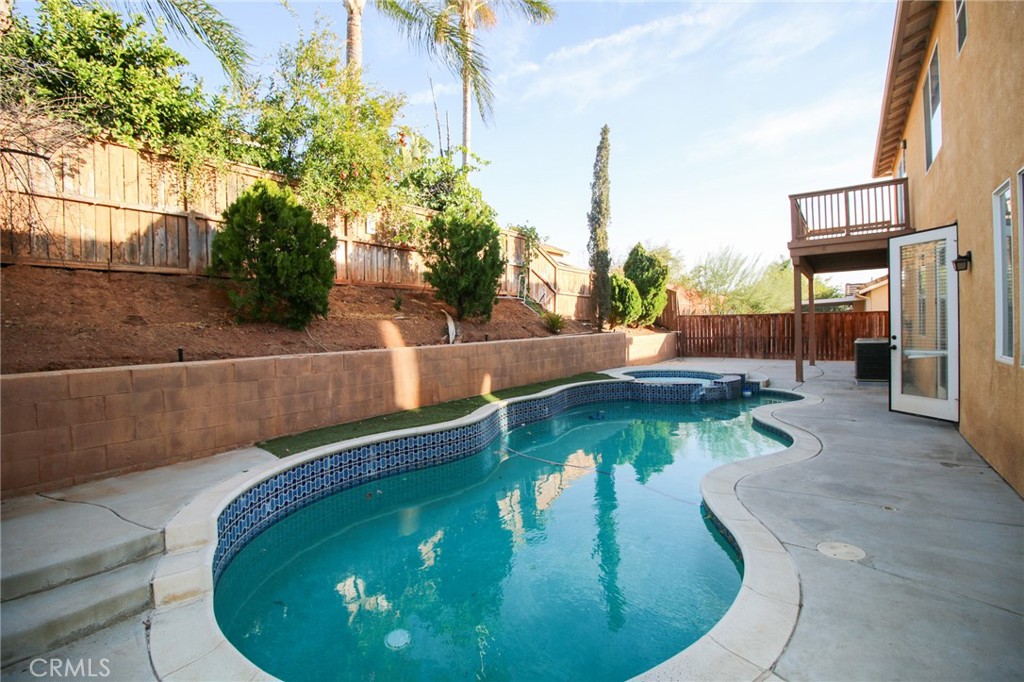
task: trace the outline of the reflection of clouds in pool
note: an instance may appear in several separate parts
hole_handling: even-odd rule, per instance
[[[336,585],[336,591],[343,597],[346,609],[349,613],[348,623],[350,627],[361,609],[373,612],[384,613],[391,609],[391,604],[384,594],[365,596],[366,585],[364,580],[354,575],[348,577]]]
[[[437,556],[440,552],[440,549],[436,547],[437,543],[444,537],[444,530],[440,529],[431,537],[418,544],[418,548],[423,564],[422,568],[425,569],[434,565]]]

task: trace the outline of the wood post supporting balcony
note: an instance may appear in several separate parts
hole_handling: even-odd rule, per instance
[[[810,366],[816,366],[817,346],[815,317],[814,280],[814,273],[795,257],[793,261],[794,281],[794,342],[795,380],[799,383],[804,381],[803,368],[804,353],[803,348],[803,318],[802,277],[806,276],[809,284],[808,313],[808,350],[807,359]]]
[[[797,382],[803,382],[804,340],[802,286],[802,277],[807,277],[809,284],[808,313],[808,361],[812,367],[816,362],[814,273],[829,273],[887,267],[888,240],[893,237],[911,233],[910,208],[906,179],[901,178],[866,184],[801,194],[790,195],[792,239],[788,245],[794,268],[794,356]]]

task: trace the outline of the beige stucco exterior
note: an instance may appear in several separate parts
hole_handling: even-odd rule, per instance
[[[1019,492],[1024,492],[1024,368],[1022,364],[1021,325],[1021,179],[1019,175],[1024,169],[1024,2],[966,2],[968,28],[966,41],[958,55],[953,1],[940,1],[903,131],[912,225],[918,231],[957,223],[960,254],[972,251],[972,267],[959,275],[960,320],[960,429],[966,440]],[[1013,210],[1014,346],[1012,363],[996,359],[993,193],[1008,180],[1011,184]],[[924,78],[937,45],[941,90],[941,146],[930,169],[925,168]],[[898,154],[890,173],[896,174],[900,158]]]
[[[861,294],[865,297],[864,311],[885,311],[889,309],[889,289],[887,283],[886,285],[875,288],[868,292]]]

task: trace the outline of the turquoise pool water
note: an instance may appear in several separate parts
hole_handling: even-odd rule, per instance
[[[515,429],[478,454],[454,463],[390,478],[330,496],[278,522],[249,543],[225,569],[215,589],[215,612],[223,633],[248,659],[283,680],[492,680],[623,680],[658,664],[697,640],[723,616],[740,588],[743,564],[702,513],[698,481],[708,470],[726,462],[778,450],[781,440],[752,428],[749,409],[761,403],[750,399],[725,403],[674,405],[608,402],[571,409],[554,418]]]

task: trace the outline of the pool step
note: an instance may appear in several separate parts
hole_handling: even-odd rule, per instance
[[[160,557],[152,556],[108,571],[46,590],[3,602],[0,629],[0,646],[3,666],[46,652],[102,629],[149,608],[152,604],[151,579]]]
[[[101,505],[58,500],[41,494],[3,500],[1,537],[3,557],[0,591],[2,595],[0,633],[0,665],[6,666],[64,645],[147,609],[152,603],[151,578],[164,546],[164,532],[125,520],[111,509]]]
[[[109,509],[96,505],[62,501],[36,495],[4,500],[2,504],[2,574],[0,578],[0,593],[5,602],[79,580],[162,553],[164,544],[162,531],[148,528],[122,519]]]

